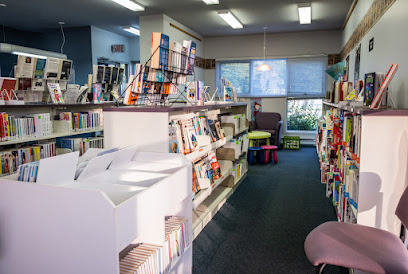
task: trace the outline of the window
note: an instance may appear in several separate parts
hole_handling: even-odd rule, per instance
[[[222,88],[219,80],[226,77],[236,89],[238,96],[245,97],[274,97],[278,96],[283,97],[296,97],[300,98],[311,97],[323,97],[325,92],[325,70],[327,66],[327,57],[300,57],[296,58],[287,58],[259,60],[237,61],[229,61],[217,62],[217,86],[222,94]],[[271,67],[271,71],[257,71],[256,68],[263,63],[267,64]]]
[[[316,130],[316,123],[317,119],[321,116],[322,112],[322,99],[289,99],[287,102],[287,130],[294,130],[309,131]]]
[[[252,72],[251,77],[251,95],[256,96],[285,96],[287,92],[287,59],[271,59],[269,60],[255,60],[251,61],[251,68]],[[263,64],[267,64],[271,67],[271,71],[257,71],[258,66]]]
[[[224,78],[228,79],[231,83],[236,89],[238,95],[249,95],[249,82],[250,62],[229,62],[227,63],[220,63],[219,67],[220,69],[220,73],[221,77],[217,77],[217,79]],[[222,93],[221,89],[218,91]]]

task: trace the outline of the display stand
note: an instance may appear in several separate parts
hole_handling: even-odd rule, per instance
[[[38,183],[17,182],[15,175],[0,179],[0,190],[3,195],[0,201],[0,207],[4,209],[1,220],[5,226],[0,232],[2,242],[0,264],[0,273],[41,273],[46,274],[59,273],[64,274],[119,273],[119,260],[128,248],[139,243],[147,243],[163,245],[165,241],[165,216],[176,216],[187,219],[191,227],[191,165],[183,156],[159,153],[136,152],[137,148],[133,147],[97,157],[92,159],[76,181],[73,180],[78,159],[77,152],[56,157],[51,161],[40,161]],[[192,265],[192,249],[191,244],[180,259],[172,264],[169,273],[190,273]]]

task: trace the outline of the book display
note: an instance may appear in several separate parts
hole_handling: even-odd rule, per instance
[[[316,146],[321,168],[321,180],[326,186],[326,195],[332,199],[339,221],[360,224],[384,229],[399,236],[401,223],[394,214],[397,204],[396,193],[403,193],[405,182],[399,179],[397,174],[401,174],[401,164],[406,162],[404,134],[407,129],[408,112],[404,110],[396,110],[390,109],[376,110],[365,107],[354,107],[335,104],[328,102],[323,102],[324,116],[318,120],[318,132],[316,140]]]
[[[103,148],[103,137],[97,137],[103,133],[103,113],[100,105],[90,104],[64,104],[64,108],[59,104],[49,104],[41,103],[39,104],[13,105],[5,105],[0,113],[0,156],[1,164],[0,177],[17,172],[19,166],[31,162],[41,159],[57,155],[60,148],[65,148],[64,152],[74,147],[83,154],[88,148]],[[76,146],[69,147],[63,146],[62,138],[75,139]]]
[[[49,273],[58,269],[58,273],[119,273],[191,273],[192,261],[192,202],[190,197],[191,189],[191,164],[180,154],[140,152],[136,146],[94,157],[89,161],[76,180],[78,152],[70,153],[22,166],[18,174],[0,178],[0,187],[4,197],[0,202],[2,208],[10,208],[2,217],[10,230],[0,232],[4,239],[0,267],[0,273]],[[24,258],[24,264],[13,263],[20,258]],[[9,205],[26,205],[29,200],[29,207]]]
[[[177,95],[176,100],[182,97],[191,104],[197,104],[198,95],[192,98],[190,93],[186,96],[178,85],[186,85],[187,90],[190,85],[194,85],[193,81],[187,84],[187,80],[189,76],[194,78],[194,68],[196,52],[196,42],[184,40],[182,46],[179,42],[170,41],[170,37],[162,33],[153,32],[152,35],[151,58],[144,64],[135,64],[135,74],[131,76],[125,90],[124,100],[124,104],[129,105],[166,105],[169,95]],[[196,89],[196,85],[193,87]]]
[[[124,82],[125,78],[125,70],[122,68],[111,66],[95,65],[93,66],[92,83],[92,99],[94,103],[106,101],[110,101],[114,99],[118,102],[121,102],[121,98],[120,94],[121,86]]]
[[[137,145],[141,151],[158,152],[184,155],[191,164],[192,174],[192,183],[190,187],[190,195],[193,201],[193,234],[195,238],[221,207],[246,176],[247,165],[246,158],[248,143],[247,132],[248,128],[246,116],[248,106],[244,103],[221,103],[212,105],[197,106],[174,105],[170,107],[160,106],[155,107],[151,106],[115,107],[104,109],[104,144],[106,148],[125,147],[132,145]],[[237,127],[228,123],[222,123],[224,115],[238,118]],[[138,127],[130,126],[130,122]]]

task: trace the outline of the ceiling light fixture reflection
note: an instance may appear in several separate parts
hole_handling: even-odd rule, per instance
[[[266,43],[266,28],[268,27],[264,27],[264,33],[263,56],[264,63],[260,65],[255,69],[258,71],[270,71],[271,69],[271,67],[267,64],[265,62]]]
[[[138,36],[140,36],[140,30],[136,28],[129,26],[123,26],[122,29],[130,33],[134,34]]]

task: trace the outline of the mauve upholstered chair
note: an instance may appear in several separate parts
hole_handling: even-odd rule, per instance
[[[310,262],[316,266],[322,264],[319,274],[321,273],[326,264],[340,266],[372,273],[408,273],[408,251],[400,239],[395,235],[387,231],[371,227],[355,224],[336,222],[326,222],[310,232],[305,241],[304,246],[306,255]],[[408,227],[408,187],[401,197],[395,213],[401,221],[405,227]]]
[[[271,112],[258,112],[255,116],[255,120],[251,121],[252,130],[263,131],[271,133],[271,144],[276,146],[280,149],[281,136],[283,121],[281,120],[281,116],[279,113]]]

